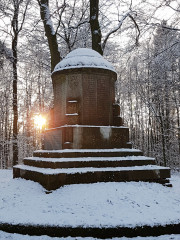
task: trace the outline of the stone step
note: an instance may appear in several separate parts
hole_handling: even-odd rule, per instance
[[[62,186],[72,184],[94,183],[101,182],[111,182],[138,181],[163,182],[166,178],[170,178],[170,169],[166,167],[161,167],[153,165],[141,166],[130,167],[102,168],[86,168],[54,169],[40,168],[24,165],[18,165],[13,167],[13,174],[14,178],[20,177],[26,179],[35,181],[40,183],[43,187],[49,191],[54,190]]]
[[[35,157],[54,158],[67,158],[86,157],[117,157],[136,156],[141,156],[143,155],[142,151],[141,151],[137,149],[122,148],[120,149],[73,149],[55,150],[42,150],[34,151],[33,156]]]
[[[50,236],[53,239],[90,239],[94,240],[99,239],[114,239],[118,240],[123,239],[145,239],[146,236],[148,240],[151,239],[168,239],[163,237],[163,235],[170,235],[169,239],[177,239],[179,233],[180,235],[180,223],[179,221],[175,223],[172,222],[164,224],[159,224],[155,223],[150,225],[144,225],[141,222],[139,225],[133,226],[129,225],[125,226],[120,224],[114,227],[110,225],[104,226],[98,225],[100,226],[86,226],[80,225],[82,226],[61,225],[61,223],[58,225],[51,225],[53,224],[45,225],[38,225],[33,223],[27,224],[26,223],[22,224],[8,223],[0,222],[0,230],[6,232],[13,233],[17,233],[23,235],[29,235],[34,237],[29,239],[48,239],[44,235]],[[24,236],[24,239],[27,239],[27,237]],[[161,236],[159,237],[154,237],[152,236]]]
[[[30,166],[38,167],[43,168],[50,168],[54,169],[59,168],[75,168],[94,167],[98,168],[111,167],[125,167],[134,166],[151,165],[155,165],[155,159],[153,158],[142,156],[128,156],[126,157],[92,157],[72,158],[51,158],[33,157],[25,158],[24,160],[24,164]]]

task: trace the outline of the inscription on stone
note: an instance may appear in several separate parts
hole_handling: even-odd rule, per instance
[[[83,79],[83,123],[88,125],[89,124],[95,124],[96,122],[97,112],[96,108],[97,104],[97,93],[96,91],[97,89],[96,85],[97,85],[96,81],[95,76],[87,76],[85,77],[87,78]]]
[[[109,97],[110,93],[109,95],[110,88],[109,90],[109,81],[101,76],[97,81],[97,93],[98,91],[97,100],[97,107],[98,117],[99,125],[109,125],[109,113],[110,115],[109,108],[110,101]]]
[[[69,76],[68,79],[68,87],[70,87],[72,89],[76,88],[79,84],[79,80],[77,75],[71,75],[73,76]]]

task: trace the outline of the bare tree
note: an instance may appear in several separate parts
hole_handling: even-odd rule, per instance
[[[12,54],[13,59],[12,63],[13,67],[13,116],[14,114],[13,123],[13,165],[16,165],[18,162],[18,139],[17,141],[18,135],[18,95],[17,90],[18,74],[17,70],[18,56],[18,40],[19,34],[22,30],[26,15],[26,13],[30,0],[27,0],[26,4],[20,19],[20,8],[23,3],[23,0],[12,0],[12,4],[13,10],[11,23],[12,29],[12,34],[11,32],[12,40]],[[19,24],[19,20],[21,21]]]

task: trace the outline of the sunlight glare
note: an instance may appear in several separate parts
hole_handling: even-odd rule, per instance
[[[34,118],[34,123],[36,127],[37,128],[41,129],[45,126],[46,122],[45,116],[44,118],[42,115],[36,115]]]

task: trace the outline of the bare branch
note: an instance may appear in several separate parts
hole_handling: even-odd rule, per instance
[[[180,29],[179,28],[175,28],[163,25],[161,25],[162,27],[163,28],[175,31],[180,31]]]
[[[170,46],[157,53],[153,56],[153,59],[152,59],[148,62],[152,62],[152,60],[158,56],[163,53],[167,51],[173,47],[178,44],[180,44],[180,42],[178,41],[177,41]],[[144,59],[142,60],[145,61],[146,61],[150,58],[146,58]]]
[[[156,57],[161,54],[165,52],[173,47],[178,44],[180,44],[180,42],[178,41],[174,43],[170,46],[166,48],[160,52],[159,52],[153,57]]]
[[[129,16],[134,23],[136,28],[138,31],[138,35],[136,37],[136,45],[138,45],[139,35],[140,37],[140,31],[139,27],[134,18],[130,13]]]
[[[108,39],[112,34],[116,32],[121,28],[122,24],[124,21],[129,15],[132,11],[131,10],[127,12],[121,19],[120,21],[119,19],[119,23],[117,27],[113,29],[106,35],[104,40],[102,44],[102,48],[104,52],[105,46],[106,44]]]
[[[89,22],[88,20],[83,20],[85,21],[80,22],[75,26],[70,26],[69,29],[76,29],[80,27],[82,25],[86,23],[90,23]]]
[[[176,9],[173,7],[167,2],[166,1],[166,6],[167,6],[173,10],[179,12],[180,12],[180,9],[176,8],[178,9]],[[179,6],[180,8],[180,5]]]
[[[67,5],[66,6],[65,0],[63,4],[60,8],[61,10],[61,11],[59,15],[59,19],[57,29],[56,27],[55,35],[56,35],[61,23],[62,19],[62,15]]]
[[[72,19],[75,13],[75,10],[76,0],[74,0],[74,3],[72,9],[72,13],[70,17],[69,16],[68,27],[69,27]]]
[[[23,14],[23,18],[20,26],[18,32],[19,33],[22,29],[25,19],[28,6],[30,2],[30,0],[28,0],[26,4],[26,6]]]

